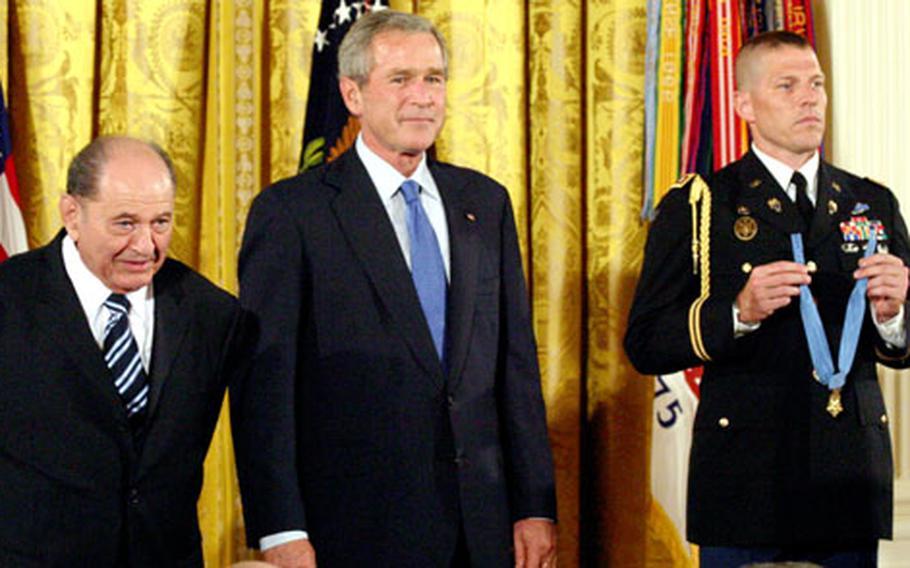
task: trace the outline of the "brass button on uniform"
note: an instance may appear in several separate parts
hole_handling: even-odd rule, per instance
[[[811,260],[809,260],[806,264],[807,270],[811,273],[815,273],[817,270],[817,266],[815,262]]]
[[[722,428],[726,428],[729,426],[730,422],[728,418],[726,417],[721,417],[718,421],[719,426]]]
[[[888,422],[888,418],[886,414],[882,414],[880,418],[881,423],[883,424],[887,424]]]
[[[741,267],[741,269],[744,273],[748,274],[752,271],[753,267],[750,262],[744,262]]]

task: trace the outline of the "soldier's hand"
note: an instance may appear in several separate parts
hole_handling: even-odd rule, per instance
[[[811,283],[808,268],[804,265],[789,261],[777,261],[756,267],[751,272],[748,281],[737,297],[736,302],[739,312],[739,318],[742,323],[751,324],[761,322],[777,310],[790,304],[792,298],[799,295],[799,286]]]
[[[878,322],[883,323],[896,316],[907,298],[908,286],[908,269],[900,258],[890,254],[877,254],[859,260],[859,267],[854,273],[855,279],[868,278],[867,296],[871,303]]]
[[[263,560],[270,564],[280,568],[316,568],[316,557],[314,549],[309,540],[305,539],[298,539],[268,549],[263,552]]]

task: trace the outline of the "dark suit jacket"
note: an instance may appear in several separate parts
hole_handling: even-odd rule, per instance
[[[711,294],[700,310],[701,323],[696,329],[711,360],[704,363],[693,348],[687,312],[699,293],[700,274],[693,274],[689,185],[671,191],[663,201],[649,235],[642,272],[631,313],[625,344],[630,359],[640,372],[655,375],[706,363],[691,452],[688,504],[688,538],[697,544],[718,546],[815,545],[866,543],[892,535],[892,460],[885,409],[876,377],[876,362],[903,367],[908,366],[908,350],[893,351],[881,340],[867,308],[854,364],[842,393],[844,412],[835,418],[825,411],[830,391],[812,378],[812,365],[800,317],[798,298],[761,323],[760,329],[735,339],[731,305],[749,277],[750,268],[778,260],[793,260],[789,234],[801,231],[802,223],[795,205],[751,152],[709,179],[712,192],[710,260]],[[906,229],[891,191],[822,162],[819,175],[817,208],[806,242],[806,258],[818,264],[811,286],[836,362],[847,299],[855,281],[852,276],[866,243],[846,241],[840,223],[880,220],[889,237],[881,244],[910,265],[910,251]],[[735,223],[746,216],[756,221],[757,231],[750,240],[735,236]]]
[[[226,384],[224,357],[240,317],[239,302],[179,262],[168,259],[154,278],[155,316],[148,416],[142,450],[137,454],[124,408],[62,263],[62,233],[48,246],[11,258],[0,265],[0,566],[202,566],[196,504],[203,478],[203,462],[219,413]]]
[[[505,189],[479,173],[439,163],[429,164],[445,205],[451,245],[451,278],[446,330],[447,368],[439,362],[404,258],[385,209],[359,158],[351,151],[328,166],[278,183],[258,196],[250,211],[240,257],[241,303],[257,316],[261,335],[248,384],[231,395],[236,447],[249,543],[257,546],[259,537],[295,527],[308,530],[321,566],[446,566],[462,523],[471,557],[479,566],[511,566],[512,522],[530,516],[555,518],[554,480],[535,347],[511,207]]]

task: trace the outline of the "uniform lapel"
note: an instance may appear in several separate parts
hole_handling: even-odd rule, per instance
[[[332,204],[333,210],[353,252],[365,271],[378,295],[419,364],[440,384],[443,380],[442,369],[434,344],[399,244],[390,220],[376,189],[353,148],[328,167],[325,177],[326,183],[336,188],[338,193]]]
[[[780,232],[788,234],[802,231],[803,223],[795,204],[778,184],[770,173],[750,150],[742,159],[739,173],[738,194],[733,205],[735,209],[741,209],[763,220]]]
[[[466,200],[461,181],[445,175],[436,164],[432,162],[431,171],[444,203],[450,237],[450,281],[447,311],[446,347],[448,372],[451,382],[460,376],[467,353],[472,328],[477,279],[480,240],[476,230],[477,211]],[[451,388],[457,386],[452,382]]]
[[[825,162],[821,162],[818,177],[816,206],[809,238],[809,247],[815,248],[836,234],[841,234],[836,224],[849,213],[853,205],[853,197],[848,187],[843,187],[833,178],[831,168]]]
[[[155,312],[152,353],[149,377],[150,381],[148,423],[152,422],[165,384],[170,376],[170,371],[188,328],[187,310],[181,310],[181,304],[184,300],[184,293],[179,285],[171,276],[168,260],[159,272],[154,278]]]

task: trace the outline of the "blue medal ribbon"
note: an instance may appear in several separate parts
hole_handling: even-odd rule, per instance
[[[807,285],[800,285],[800,309],[803,326],[809,347],[811,359],[820,382],[833,391],[842,387],[853,364],[866,306],[867,277],[856,282],[850,295],[846,310],[838,355],[838,372],[835,372],[832,356],[818,310]],[[795,263],[804,264],[805,260],[802,237],[801,233],[794,233],[790,235]],[[870,235],[864,254],[865,259],[875,252],[877,238],[874,229]]]

